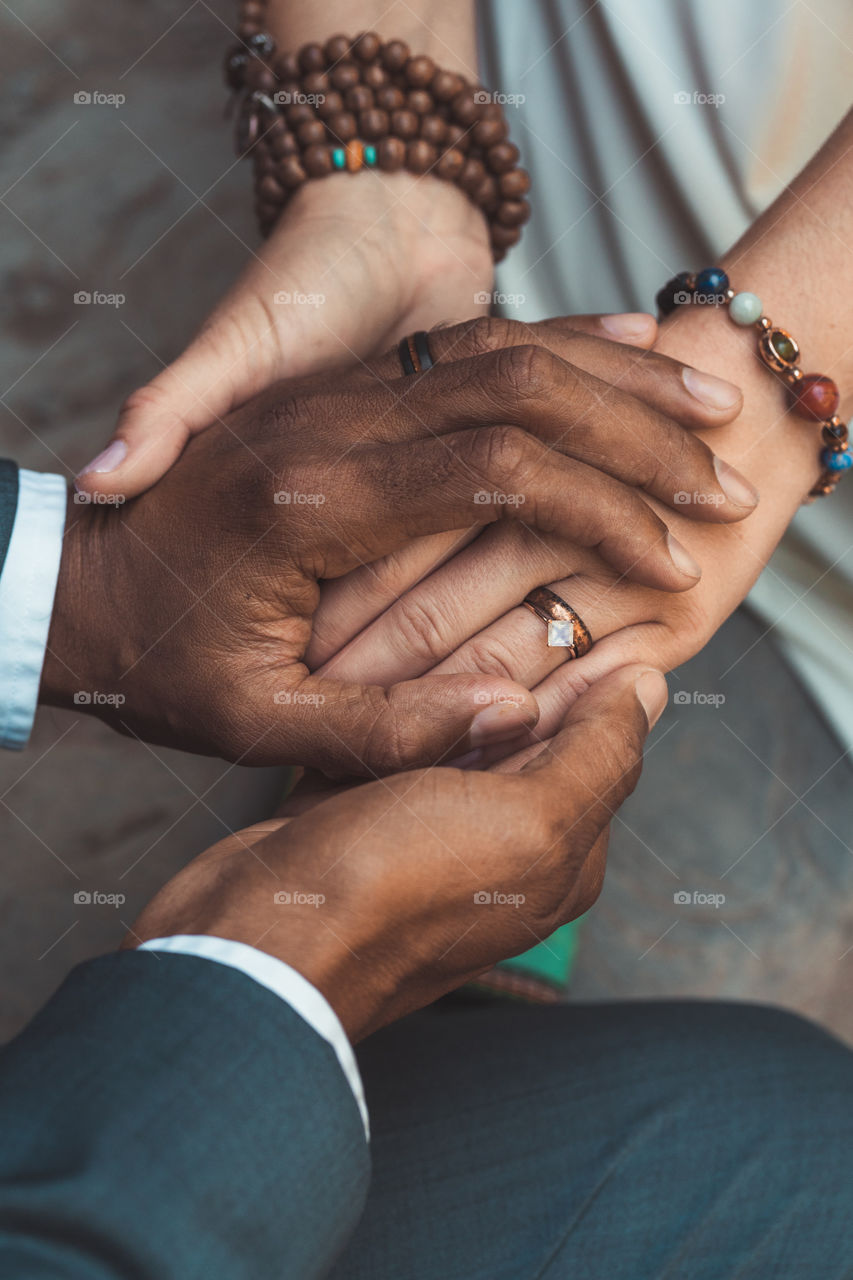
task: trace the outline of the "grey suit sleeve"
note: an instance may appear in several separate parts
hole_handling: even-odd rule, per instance
[[[244,974],[199,958],[128,951],[92,961],[75,970],[36,1018],[0,1055],[0,1275],[22,1280],[292,1280],[323,1276],[346,1243],[363,1209],[369,1177],[368,1149],[354,1096],[331,1047],[283,1001]]]

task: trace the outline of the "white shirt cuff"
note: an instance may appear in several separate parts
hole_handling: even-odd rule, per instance
[[[288,1003],[333,1049],[354,1095],[364,1125],[365,1137],[369,1141],[369,1121],[361,1078],[352,1048],[337,1016],[323,995],[300,973],[284,962],[247,944],[211,935],[177,935],[150,940],[141,944],[138,949],[193,955],[238,969]]]
[[[67,504],[67,487],[63,476],[20,470],[17,509],[6,559],[0,579],[0,747],[22,749],[28,741],[34,721],[61,556]]]

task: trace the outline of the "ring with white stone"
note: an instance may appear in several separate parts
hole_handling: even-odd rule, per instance
[[[580,617],[568,603],[547,587],[538,587],[529,593],[522,603],[547,624],[548,632],[547,642],[549,647],[561,647],[567,650],[566,658],[569,660],[584,656],[592,648],[593,642],[590,632]]]

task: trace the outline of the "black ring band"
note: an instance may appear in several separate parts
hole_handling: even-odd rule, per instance
[[[426,331],[418,331],[414,334],[404,336],[398,345],[398,352],[404,375],[412,375],[427,371],[433,367],[434,363],[429,346],[428,335]]]
[[[413,341],[415,349],[420,365],[421,371],[426,371],[433,367],[434,363],[429,346],[427,331],[418,331],[413,336]]]
[[[410,353],[408,337],[404,336],[400,341],[398,345],[398,352],[404,375],[414,375],[417,371]]]

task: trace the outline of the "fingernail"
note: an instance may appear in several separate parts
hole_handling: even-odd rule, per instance
[[[753,485],[738,471],[719,457],[714,456],[714,467],[721,487],[728,498],[736,505],[752,509],[758,504],[760,495]]]
[[[650,668],[639,675],[636,680],[635,685],[637,696],[645,712],[650,728],[654,726],[666,706],[668,699],[668,689],[666,681],[663,675],[660,671]]]
[[[113,441],[78,473],[80,476],[90,473],[102,474],[111,472],[121,464],[127,455],[127,447],[125,442],[119,438]]]
[[[482,749],[478,748],[447,762],[448,767],[452,767],[462,769],[472,768],[482,762],[485,757],[485,753]]]
[[[705,405],[713,409],[724,410],[733,407],[740,399],[741,394],[739,388],[726,381],[704,372],[685,366],[682,371],[682,380],[688,392]]]
[[[530,711],[527,706],[512,702],[492,703],[476,715],[472,723],[469,734],[470,743],[474,748],[512,736],[522,729],[531,727],[536,718]]]
[[[680,571],[689,576],[698,579],[701,575],[701,567],[695,560],[684,545],[677,540],[671,532],[667,534],[667,545],[672,561]]]
[[[648,336],[655,324],[654,317],[646,313],[617,313],[600,317],[601,326],[614,337],[621,339],[644,338]]]

